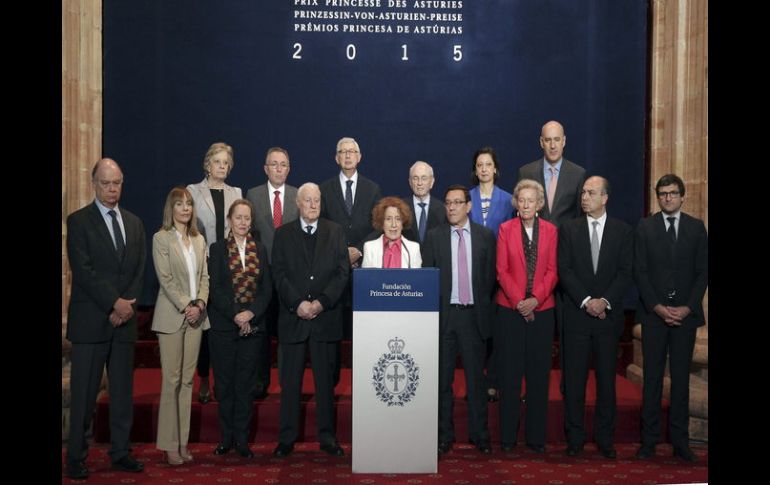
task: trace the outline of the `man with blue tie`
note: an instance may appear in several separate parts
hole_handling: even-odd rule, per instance
[[[85,462],[89,451],[85,434],[90,425],[103,372],[106,364],[109,386],[110,439],[112,444],[109,453],[113,469],[130,472],[141,472],[144,465],[131,457],[129,436],[132,424],[133,402],[132,397],[134,346],[137,337],[136,300],[141,293],[146,256],[144,227],[140,219],[118,205],[122,191],[123,172],[114,160],[104,157],[93,167],[92,180],[95,193],[94,202],[67,217],[67,253],[72,272],[72,287],[68,314],[67,337],[72,343],[70,430],[67,448],[66,477],[85,480],[89,474]]]
[[[441,200],[429,194],[435,182],[433,170],[429,164],[423,161],[416,161],[411,167],[409,173],[409,182],[412,192],[412,196],[403,198],[412,211],[412,226],[403,230],[404,236],[411,241],[415,241],[421,244],[425,241],[428,231],[446,221],[446,213]]]
[[[453,417],[453,385],[456,357],[459,351],[462,358],[468,397],[468,430],[470,439],[480,453],[489,454],[491,450],[487,419],[487,403],[483,370],[485,350],[485,341],[490,335],[494,292],[496,281],[496,242],[494,234],[491,230],[470,221],[471,200],[468,189],[461,185],[452,185],[446,191],[444,203],[448,222],[442,224],[429,231],[421,249],[423,256],[423,267],[435,267],[440,269],[440,293],[441,297],[439,339],[439,420],[438,453],[444,454],[450,451],[455,440]]]

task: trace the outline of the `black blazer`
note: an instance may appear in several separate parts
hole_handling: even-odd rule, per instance
[[[554,224],[558,227],[572,219],[579,217],[583,214],[580,201],[582,188],[586,178],[586,172],[584,168],[566,159],[563,159],[553,204],[552,211],[548,211],[547,190],[543,174],[544,160],[541,156],[541,158],[525,165],[520,168],[518,174],[518,180],[525,178],[535,180],[543,186],[546,200],[544,206],[539,212],[540,217]]]
[[[447,222],[446,212],[443,201],[431,195],[428,210],[426,222],[426,238],[429,231],[443,223]],[[419,215],[415,212],[412,195],[403,198],[404,202],[409,206],[412,216],[412,226],[403,230],[403,234],[407,239],[423,244],[419,237]]]
[[[362,252],[365,239],[372,231],[371,211],[381,197],[380,187],[374,182],[359,173],[351,217],[347,214],[344,201],[344,194],[340,185],[339,173],[332,178],[322,183],[320,189],[322,197],[321,212],[321,217],[341,225],[344,231],[346,246],[355,246]]]
[[[208,266],[209,270],[209,301],[207,309],[212,330],[219,332],[235,332],[240,330],[234,321],[235,314],[245,310],[250,310],[255,315],[250,323],[252,327],[256,327],[261,331],[265,331],[265,312],[272,297],[272,281],[266,248],[260,240],[256,241],[260,272],[257,281],[257,290],[254,298],[250,304],[243,304],[235,302],[235,295],[232,282],[232,276],[228,263],[226,245],[227,239],[217,241],[210,246]]]
[[[480,225],[470,222],[472,254],[472,278],[474,308],[480,335],[484,339],[489,337],[491,333],[490,321],[493,316],[493,302],[496,280],[496,242],[493,231]],[[447,312],[449,307],[452,287],[451,227],[448,222],[440,225],[429,231],[425,242],[421,247],[423,262],[423,267],[435,267],[440,269],[441,316],[440,321],[440,329],[442,333],[446,327]]]
[[[125,231],[126,248],[122,259],[118,258],[113,241],[97,205],[93,203],[69,215],[67,219],[67,252],[72,274],[72,287],[68,314],[67,337],[72,343],[91,343],[104,342],[113,339],[130,342],[137,340],[136,314],[124,324],[116,328],[109,321],[109,316],[116,300],[120,297],[126,299],[138,299],[141,295],[146,258],[145,232],[141,220],[129,211],[119,208]]]
[[[558,255],[559,280],[567,296],[567,303],[565,311],[569,315],[588,315],[580,306],[585,297],[605,298],[613,309],[607,312],[607,318],[622,327],[623,323],[623,299],[632,282],[633,246],[633,230],[631,226],[618,219],[607,217],[601,243],[597,272],[593,273],[590,245],[590,232],[587,218],[585,215],[563,224],[559,230]]]
[[[644,324],[666,325],[664,321],[652,310],[656,304],[667,304],[666,295],[669,289],[676,290],[675,305],[687,305],[692,312],[682,321],[683,326],[697,327],[705,324],[702,302],[708,283],[708,239],[704,222],[681,212],[678,235],[676,245],[672,244],[667,236],[663,213],[659,212],[641,220],[636,230],[635,241],[635,278],[640,296],[636,316]]]
[[[318,223],[314,256],[305,253],[304,235],[299,220],[284,225],[276,230],[272,255],[272,272],[280,303],[280,310],[278,322],[278,336],[281,343],[294,343],[304,341],[309,338],[316,341],[331,342],[340,340],[342,336],[342,309],[340,299],[349,279],[350,267],[344,232],[339,225],[320,217]],[[317,298],[324,307],[324,311],[311,321],[299,318],[296,314],[297,307],[303,301],[311,301]]]

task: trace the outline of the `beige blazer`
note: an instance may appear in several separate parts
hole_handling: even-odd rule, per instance
[[[205,177],[200,183],[187,185],[187,188],[190,192],[195,203],[197,217],[198,229],[203,234],[208,246],[216,242],[216,218],[214,205],[207,179]],[[229,223],[227,217],[227,213],[230,207],[235,200],[242,198],[242,190],[238,187],[234,187],[224,184],[223,192],[224,194],[224,236],[227,237],[229,230]]]
[[[167,230],[161,229],[153,236],[152,253],[154,266],[160,286],[156,302],[152,326],[153,331],[164,333],[173,333],[179,330],[183,324],[183,311],[192,299],[199,299],[207,303],[209,294],[209,278],[207,264],[207,247],[204,237],[200,235],[191,238],[196,260],[198,289],[196,298],[190,298],[189,273],[183,253],[174,230]],[[211,327],[205,311],[203,315],[202,329],[206,330]]]
[[[384,234],[382,236],[374,240],[364,243],[362,268],[382,268],[383,262],[383,242]],[[402,234],[402,239],[401,264],[402,268],[422,268],[422,262],[419,243],[408,240]]]

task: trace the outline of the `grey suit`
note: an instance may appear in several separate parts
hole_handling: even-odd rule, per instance
[[[136,314],[123,324],[115,328],[108,319],[117,298],[134,299],[141,295],[146,256],[144,227],[140,219],[124,209],[118,207],[124,226],[125,251],[122,258],[118,256],[114,243],[101,212],[94,202],[67,217],[67,251],[72,273],[72,290],[68,313],[67,337],[72,343],[71,396],[70,430],[67,451],[67,462],[72,464],[84,461],[88,453],[88,445],[84,437],[94,410],[100,381],[106,362],[109,381],[110,409],[111,460],[115,462],[128,455],[130,450],[129,436],[132,423],[132,389],[134,354],[134,343],[137,337]]]
[[[255,210],[253,225],[259,233],[259,238],[266,248],[268,263],[272,264],[272,248],[276,229],[273,224],[273,220],[270,187],[265,183],[248,190],[246,197],[252,204]],[[270,371],[272,362],[271,347],[271,337],[277,335],[278,301],[277,294],[271,290],[270,304],[265,315],[266,328],[266,338],[261,339],[261,347],[258,359],[257,382],[257,395],[264,393],[269,386],[271,378]],[[284,183],[284,195],[282,207],[282,225],[295,220],[299,217],[298,208],[296,203],[297,195],[297,188]]]
[[[544,158],[539,159],[520,167],[518,174],[518,181],[525,178],[534,180],[540,183],[546,192],[545,204],[540,212],[540,217],[560,227],[563,223],[581,216],[582,212],[580,200],[582,188],[586,178],[586,172],[584,168],[563,158],[563,160],[558,179],[555,196],[552,206],[552,211],[548,209],[547,189],[544,178]]]
[[[202,181],[196,184],[190,184],[186,187],[190,192],[195,202],[198,227],[199,231],[203,234],[209,247],[217,240],[216,229],[216,217],[214,205],[209,186],[208,181],[205,177]],[[229,224],[226,216],[229,209],[233,202],[242,197],[242,192],[240,188],[230,186],[224,183],[224,237],[228,236]]]
[[[273,223],[271,196],[268,190],[268,184],[267,183],[248,189],[246,197],[252,204],[255,210],[254,219],[254,226],[258,229],[261,242],[265,245],[269,260],[272,258],[272,247],[274,238],[275,230]],[[297,192],[297,188],[285,183],[285,190],[282,208],[283,212],[282,217],[282,225],[299,218],[298,209],[296,204]]]

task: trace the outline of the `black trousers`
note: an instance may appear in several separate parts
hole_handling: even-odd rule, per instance
[[[221,443],[225,445],[248,444],[253,412],[253,398],[257,375],[257,365],[261,343],[265,338],[265,334],[260,332],[247,337],[240,337],[237,332],[220,332],[210,329],[208,333],[218,402]]]
[[[594,418],[594,438],[597,444],[604,448],[613,447],[616,411],[615,371],[619,338],[623,327],[610,319],[601,320],[590,316],[582,310],[580,314],[571,309],[564,314],[564,366],[563,370],[565,387],[564,401],[565,405],[565,422],[567,442],[572,445],[582,445],[587,439],[584,423],[585,411],[585,395],[590,361],[592,354],[596,381],[596,404]]]
[[[315,389],[317,432],[319,442],[323,444],[337,443],[335,429],[333,397],[334,387],[333,380],[338,342],[320,342],[309,339],[298,343],[280,343],[282,361],[279,369],[281,388],[279,443],[291,444],[298,440],[301,409],[301,387],[305,364],[306,350],[309,346]]]
[[[670,393],[669,429],[672,444],[676,447],[689,446],[689,372],[693,354],[697,328],[671,327],[664,325],[643,325],[642,332],[643,374],[643,399],[641,415],[641,440],[643,445],[653,446],[660,441],[661,425],[660,421],[663,380],[667,356],[668,356],[671,382]]]
[[[88,444],[85,438],[85,434],[92,421],[99,386],[106,363],[108,380],[110,436],[111,444],[109,454],[113,463],[130,453],[130,433],[133,415],[133,403],[132,394],[135,342],[111,341],[96,343],[73,343],[71,354],[71,393],[70,428],[67,449],[67,462],[74,463],[85,460],[88,454]]]
[[[517,441],[520,419],[522,378],[526,380],[526,443],[536,445],[545,445],[548,402],[549,381],[551,366],[551,350],[555,321],[553,308],[535,313],[535,321],[528,322],[514,309],[498,305],[497,310],[497,325],[498,333],[496,337],[497,346],[498,370],[500,377],[500,421],[502,442],[513,444]]]
[[[459,351],[461,356],[465,373],[468,401],[468,427],[470,439],[475,442],[489,440],[489,433],[487,423],[487,412],[486,385],[483,370],[485,351],[485,341],[481,337],[475,320],[476,314],[474,310],[449,307],[446,326],[440,335],[439,356],[440,367],[439,374],[439,442],[454,442],[455,438],[453,419],[453,406],[454,402],[452,387],[454,376],[456,357]]]

